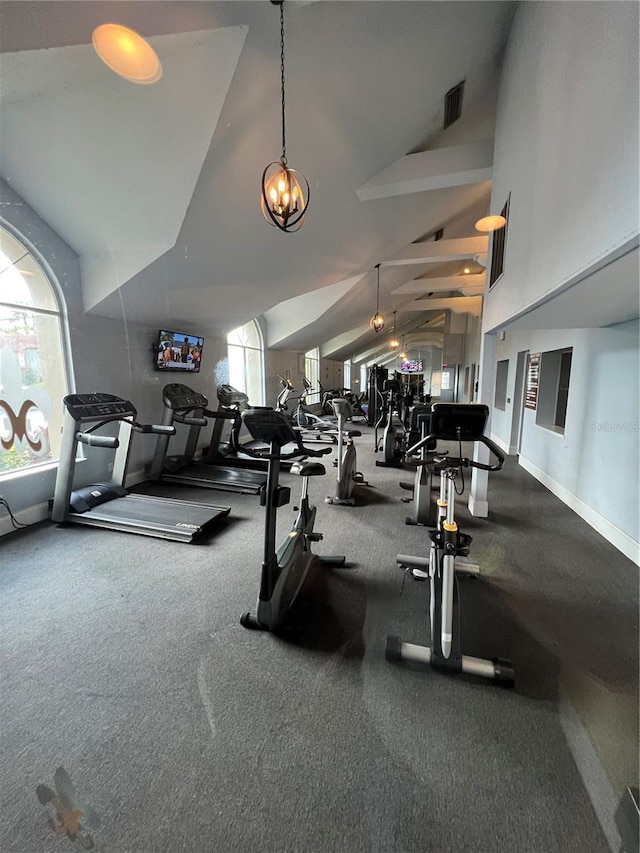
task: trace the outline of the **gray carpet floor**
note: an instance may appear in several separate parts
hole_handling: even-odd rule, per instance
[[[458,515],[461,528],[474,536],[471,556],[482,564],[483,578],[460,582],[463,652],[480,657],[511,657],[517,676],[513,691],[467,676],[450,677],[416,665],[387,663],[383,654],[388,632],[422,644],[428,640],[428,586],[405,579],[394,561],[397,552],[427,554],[427,531],[403,524],[409,511],[397,482],[411,477],[407,472],[375,466],[372,432],[365,428],[358,442],[358,463],[371,486],[358,488],[356,507],[326,506],[334,469],[310,482],[323,540],[314,547],[318,554],[346,554],[345,569],[312,568],[286,628],[277,635],[242,629],[240,613],[255,606],[262,555],[262,510],[255,496],[149,483],[135,490],[231,506],[231,515],[201,544],[189,545],[81,526],[38,525],[0,542],[1,632],[0,849],[6,853],[43,853],[88,847],[118,853],[194,851],[308,853],[444,853],[451,851],[597,853],[610,849],[569,742],[563,709],[569,700],[616,792],[637,781],[638,569],[511,460],[490,479],[490,518],[471,518],[461,497]],[[279,512],[280,540],[291,526],[294,501]],[[296,489],[300,480],[286,473],[281,480]]]

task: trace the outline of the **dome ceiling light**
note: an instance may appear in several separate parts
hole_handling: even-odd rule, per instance
[[[140,84],[151,84],[156,82],[161,78],[163,71],[159,58],[153,49],[144,38],[134,31],[122,25],[111,23],[107,23],[99,26],[93,31],[92,38],[93,47],[100,58],[111,70],[127,80]]]
[[[496,231],[504,227],[507,221],[505,217],[501,215],[491,215],[482,218],[475,223],[476,230],[484,233]]]

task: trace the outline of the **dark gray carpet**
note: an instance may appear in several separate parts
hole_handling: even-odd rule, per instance
[[[472,519],[461,500],[458,521],[474,538],[471,556],[482,563],[484,578],[461,582],[463,652],[483,657],[511,656],[516,669],[516,689],[509,691],[487,682],[384,661],[384,641],[388,632],[418,643],[427,642],[428,587],[403,580],[394,558],[397,552],[426,553],[427,532],[403,523],[408,511],[397,483],[408,473],[375,467],[369,430],[358,442],[359,464],[372,486],[360,488],[355,508],[324,505],[335,469],[310,483],[324,540],[315,546],[316,553],[347,555],[346,569],[313,568],[287,627],[279,636],[243,630],[237,618],[255,604],[262,553],[262,511],[255,496],[149,484],[137,490],[232,506],[232,514],[203,545],[188,545],[78,526],[61,528],[45,523],[0,543],[2,650],[0,848],[8,853],[79,849],[80,843],[116,853],[194,851],[266,851],[318,853],[490,851],[603,852],[609,848],[567,742],[560,709],[568,696],[615,791],[637,782],[638,596],[636,568],[512,461],[491,478],[489,519]],[[38,785],[55,790],[54,774],[62,766],[73,786],[58,803],[64,824],[55,835],[55,808]],[[283,537],[293,518],[292,506],[280,510],[279,528]],[[295,488],[299,481],[287,474],[282,480]]]

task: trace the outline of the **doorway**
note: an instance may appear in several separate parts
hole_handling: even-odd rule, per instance
[[[524,403],[525,375],[526,371],[527,359],[529,350],[519,352],[517,356],[516,373],[512,413],[512,420],[509,447],[511,453],[519,454],[521,442],[523,417]]]

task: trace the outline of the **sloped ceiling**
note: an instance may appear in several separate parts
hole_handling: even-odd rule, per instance
[[[298,234],[283,234],[263,221],[258,205],[261,170],[281,154],[279,12],[268,0],[237,2],[36,2],[0,3],[0,101],[3,140],[0,173],[81,256],[85,309],[94,314],[162,326],[170,321],[221,334],[253,317],[265,314],[268,338],[277,347],[303,350],[324,343],[323,353],[341,359],[374,342],[367,323],[375,307],[375,264],[394,261],[411,243],[424,240],[444,226],[446,238],[473,238],[473,221],[488,211],[495,102],[500,62],[515,2],[286,2],[286,116],[288,160],[307,175],[312,191],[307,221]],[[153,86],[136,86],[107,71],[90,47],[92,28],[109,20],[130,26],[152,41],[165,68],[162,79]],[[383,313],[402,312],[417,327],[426,308],[398,289],[420,276],[453,276],[462,271],[450,260],[441,267],[436,263],[394,266],[381,276],[380,306]],[[444,93],[465,79],[463,118],[442,131]],[[391,169],[402,174],[402,191],[366,192]],[[287,300],[303,298],[286,320]]]

